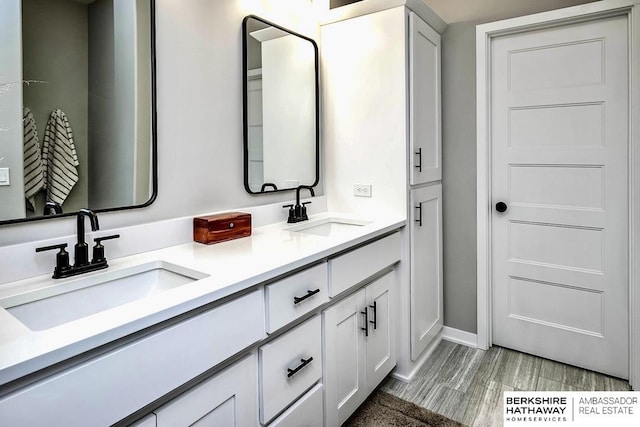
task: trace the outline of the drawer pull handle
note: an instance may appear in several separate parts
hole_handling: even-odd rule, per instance
[[[369,334],[368,323],[369,325],[368,314],[368,309],[366,306],[364,310],[360,313],[364,315],[364,323],[365,327],[361,327],[361,330],[365,331],[365,335],[367,338]]]
[[[306,295],[299,297],[297,297],[297,296],[293,298],[294,302],[294,304],[297,304],[314,295],[320,292],[320,290],[319,288],[315,290],[308,290]]]
[[[312,361],[313,361],[313,357],[309,357],[308,359],[300,359],[301,363],[300,365],[293,369],[287,368],[288,372],[287,377],[290,378],[306,366]]]
[[[373,324],[373,329],[376,330],[377,328],[377,302],[375,301],[374,300],[373,305],[368,306],[373,309],[373,320],[369,322],[372,324]]]
[[[422,172],[422,148],[419,148],[418,151],[415,152],[415,155],[417,155],[419,160],[419,163],[415,165],[415,168],[417,168],[419,172]]]

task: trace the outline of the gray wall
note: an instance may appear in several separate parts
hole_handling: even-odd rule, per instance
[[[77,170],[80,178],[63,204],[64,211],[74,211],[87,206],[88,196],[88,149],[87,145],[88,133],[88,90],[87,37],[88,33],[87,6],[72,0],[23,0],[23,76],[25,80],[35,80],[47,82],[27,85],[23,88],[24,105],[31,109],[35,118],[40,142],[43,138],[46,124],[52,111],[58,107],[66,114],[72,130],[79,163]],[[37,207],[41,216],[44,203],[44,198],[41,192]]]
[[[100,214],[100,225],[104,229],[147,223],[164,219],[282,202],[294,198],[293,191],[280,194],[252,196],[245,192],[243,187],[242,86],[241,23],[245,15],[254,14],[309,36],[317,40],[317,25],[313,17],[313,5],[305,0],[295,1],[295,7],[289,2],[240,2],[236,0],[192,0],[185,2],[170,0],[156,0],[158,103],[159,190],[157,201],[149,207],[136,210]],[[76,227],[73,217],[19,225],[6,225],[0,227],[0,246],[22,242],[73,234]],[[315,194],[323,194],[321,187]],[[314,212],[314,205],[310,205],[310,211]],[[283,210],[283,221],[287,213]]]
[[[563,0],[539,2],[519,5],[507,4],[507,0],[502,0],[505,7],[497,7],[497,2],[479,11],[480,4],[469,5],[469,10],[463,11],[455,10],[457,3],[444,0],[431,0],[430,3],[446,17],[457,16],[467,16],[466,11],[477,17],[477,21],[450,23],[442,36],[442,97],[443,119],[443,200],[444,282],[444,322],[446,326],[473,333],[477,332],[476,249],[477,242],[476,195],[476,93],[475,28],[477,24],[538,12],[590,2],[594,0]]]
[[[442,35],[442,64],[443,70],[442,89],[443,129],[443,203],[444,283],[444,322],[446,326],[476,333],[476,144],[475,23],[458,23],[449,25]]]

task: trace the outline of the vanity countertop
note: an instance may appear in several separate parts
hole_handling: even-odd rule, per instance
[[[32,331],[4,309],[0,307],[0,385],[4,384],[197,308],[216,301],[337,253],[348,248],[405,226],[405,219],[395,217],[374,220],[360,227],[354,227],[330,236],[324,236],[287,230],[292,225],[281,223],[255,228],[250,237],[212,245],[205,245],[193,242],[112,260],[109,269],[70,278],[54,280],[48,275],[31,278],[4,285],[0,289],[0,300],[45,285],[60,285],[73,280],[155,261],[163,261],[202,273],[208,277],[42,331]],[[309,218],[314,221],[332,217],[349,218],[348,215],[325,213]]]

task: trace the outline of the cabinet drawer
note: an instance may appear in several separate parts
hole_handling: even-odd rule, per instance
[[[268,333],[272,333],[283,326],[328,301],[327,264],[323,263],[279,281],[265,287],[266,309],[266,325]]]
[[[318,384],[308,392],[286,411],[269,425],[269,427],[323,427],[323,384]]]
[[[190,426],[255,426],[257,419],[257,361],[254,353],[239,361],[196,386],[154,411],[157,418],[157,427]]]
[[[329,296],[333,297],[337,295],[385,268],[399,261],[401,257],[401,250],[400,233],[395,233],[384,238],[335,258],[329,260]]]
[[[264,297],[261,290],[257,290],[126,345],[28,386],[0,399],[0,419],[3,425],[40,425],[44,419],[49,425],[86,426],[89,419],[92,425],[111,425],[157,399],[264,337]],[[91,399],[86,397],[90,391]]]
[[[282,336],[260,348],[260,374],[261,394],[260,417],[262,423],[266,423],[307,390],[322,376],[321,325],[320,316],[316,316]]]

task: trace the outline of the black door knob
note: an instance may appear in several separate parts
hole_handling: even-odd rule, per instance
[[[507,211],[508,207],[506,203],[502,202],[498,202],[495,207],[498,212],[502,213],[506,211]]]

